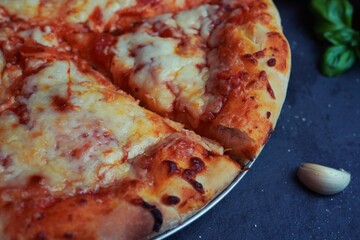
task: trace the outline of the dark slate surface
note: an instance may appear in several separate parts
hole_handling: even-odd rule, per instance
[[[293,66],[287,97],[275,132],[247,175],[221,202],[199,219],[176,234],[172,235],[169,239],[278,239],[360,239],[360,123],[360,64],[341,77],[326,78],[317,71],[317,63],[321,53],[320,43],[315,41],[311,31],[311,18],[307,7],[308,1],[275,0],[281,14],[285,33],[291,46]],[[303,162],[311,162],[344,169],[352,173],[352,179],[349,186],[344,192],[337,195],[325,197],[310,192],[299,183],[295,175],[297,168]]]

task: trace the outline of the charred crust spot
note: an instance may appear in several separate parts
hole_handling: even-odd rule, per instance
[[[256,59],[257,57],[257,59],[265,57],[265,49],[263,50],[259,50],[261,51],[256,52],[253,54]]]
[[[219,156],[219,155],[211,151],[207,150],[205,152],[205,157]]]
[[[261,81],[265,81],[266,83],[266,88],[268,92],[273,99],[276,99],[275,95],[271,86],[268,80],[267,75],[265,71],[261,71],[259,74],[259,80]]]
[[[35,235],[35,239],[38,240],[46,240],[47,238],[47,234],[45,232],[41,231],[39,232]]]
[[[259,79],[262,80],[266,80],[267,82],[267,75],[265,71],[261,71],[259,74]]]
[[[164,195],[162,198],[162,203],[164,203],[166,205],[175,205],[179,203],[180,202],[180,198],[176,196],[168,195]]]
[[[160,210],[154,207],[154,208],[150,210],[150,212],[152,215],[154,219],[154,222],[153,231],[158,232],[161,228],[163,222],[163,218],[162,214]]]
[[[273,99],[276,99],[274,92],[269,82],[267,85],[267,90],[270,95]]]
[[[185,179],[189,179],[195,176],[196,174],[197,173],[193,170],[189,169],[185,169],[182,174],[182,175]]]
[[[205,164],[204,163],[200,158],[196,157],[192,157],[190,160],[190,165],[191,169],[197,172],[198,172],[202,171],[205,167]]]
[[[202,194],[205,192],[201,183],[197,182],[194,178],[195,177],[197,172],[195,170],[189,169],[185,169],[182,174],[183,178],[191,184],[195,190]]]
[[[276,64],[276,59],[275,58],[271,58],[267,61],[267,65],[270,67],[274,67]]]
[[[249,74],[248,72],[240,72],[239,74],[239,78],[244,80],[248,79],[250,75]]]
[[[266,116],[266,117],[268,120],[271,116],[271,112],[267,111]]]
[[[168,174],[172,175],[173,174],[177,174],[181,172],[178,168],[176,163],[170,160],[165,160],[162,162],[168,166]]]
[[[161,228],[163,221],[163,216],[160,210],[154,205],[152,205],[148,203],[142,199],[140,198],[135,199],[131,200],[132,204],[140,206],[150,212],[154,220],[153,231],[158,232]]]
[[[195,188],[195,190],[202,194],[206,193],[205,192],[202,184],[197,181],[193,179],[188,179],[189,183]]]
[[[69,232],[65,232],[63,235],[64,238],[67,239],[74,239],[75,237],[75,235],[73,233]]]
[[[243,59],[247,61],[253,63],[251,64],[257,65],[258,63],[257,59],[252,55],[250,54],[245,54],[244,56],[243,54]]]
[[[252,80],[246,84],[246,89],[253,89],[256,85],[256,81],[254,80]]]

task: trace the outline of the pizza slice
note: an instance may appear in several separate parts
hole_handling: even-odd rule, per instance
[[[138,22],[129,32],[118,35],[107,33],[82,33],[69,36],[65,40],[96,68],[103,73],[112,78],[115,85],[141,100],[143,106],[164,116],[182,123],[188,128],[217,141],[227,148],[229,154],[243,161],[254,159],[266,142],[274,128],[285,98],[290,68],[290,52],[288,44],[281,30],[280,20],[276,8],[271,1],[239,0],[237,1],[218,1],[175,13],[168,13]]]
[[[131,97],[115,87],[102,75],[94,70],[85,62],[69,51],[69,47],[50,30],[42,26],[24,29],[22,23],[16,28],[4,27],[0,40],[0,239],[140,239],[155,235],[179,224],[204,206],[228,185],[240,171],[240,166],[223,153],[222,147],[191,132],[183,129],[181,125],[144,109]]]

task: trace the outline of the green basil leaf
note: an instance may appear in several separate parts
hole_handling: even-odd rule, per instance
[[[326,21],[322,21],[320,20],[315,22],[315,27],[314,29],[316,34],[319,38],[324,39],[324,34],[328,32],[333,32],[341,30],[345,27],[341,25],[339,25],[333,24]]]
[[[350,28],[345,28],[345,29],[328,32],[326,32],[323,34],[324,38],[328,40],[330,42],[335,45],[339,45],[341,44],[353,46],[357,45],[357,40],[360,34],[360,33]]]
[[[348,47],[344,45],[338,45],[336,46],[332,46],[327,49],[324,54],[322,60],[321,69],[324,75],[329,76],[329,77],[339,75],[345,72],[346,71],[355,63],[356,59],[355,51],[353,51],[353,49]]]
[[[345,28],[351,28],[352,24],[352,20],[353,8],[348,0],[312,0],[311,5],[312,9],[315,13],[316,19],[315,29],[316,33],[321,36],[326,32],[339,30]]]

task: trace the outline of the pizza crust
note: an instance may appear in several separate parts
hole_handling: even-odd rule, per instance
[[[235,11],[232,15],[223,25],[218,26],[212,36],[214,40],[210,39],[210,43],[216,48],[218,53],[214,53],[215,61],[208,85],[216,81],[216,87],[211,86],[217,90],[221,87],[218,79],[223,80],[225,86],[231,84],[235,86],[217,95],[226,94],[226,101],[219,103],[209,103],[209,112],[202,117],[209,118],[207,114],[211,113],[210,120],[200,127],[199,133],[217,140],[229,149],[229,154],[243,161],[252,160],[257,156],[273,130],[281,110],[282,105],[285,99],[290,70],[290,48],[282,32],[279,18],[275,7],[271,1],[261,2],[251,1],[250,9]],[[217,104],[221,104],[221,110],[217,110]]]

